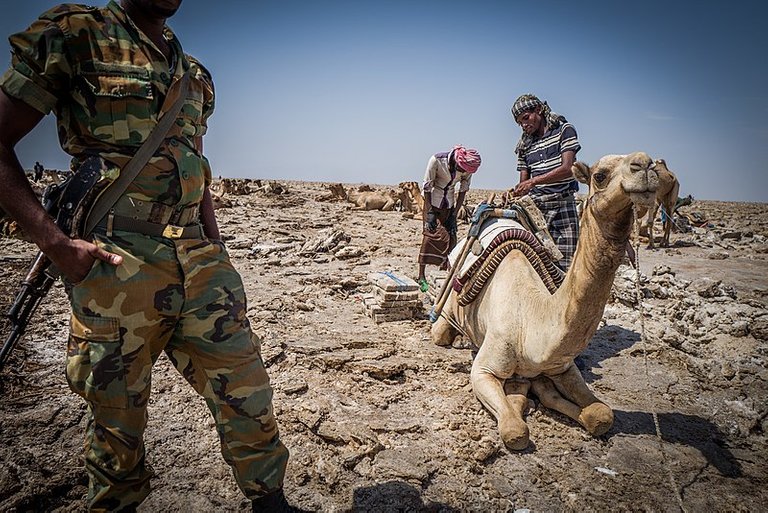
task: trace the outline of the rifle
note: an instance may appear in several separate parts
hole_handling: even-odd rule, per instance
[[[59,184],[50,185],[44,191],[42,197],[43,206],[61,230],[72,238],[80,235],[85,215],[85,209],[101,188],[96,186],[103,176],[102,172],[104,160],[92,155],[84,161],[76,172],[72,174]],[[6,316],[11,322],[11,331],[0,349],[0,372],[14,347],[25,332],[34,313],[58,277],[60,273],[43,252],[38,252],[21,283],[14,300]]]

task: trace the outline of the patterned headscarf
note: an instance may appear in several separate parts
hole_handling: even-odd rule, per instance
[[[475,149],[470,148],[468,149],[460,145],[458,145],[453,148],[455,163],[464,171],[471,174],[476,172],[481,163],[481,158],[479,152]]]
[[[519,115],[525,112],[534,110],[541,107],[541,115],[545,121],[547,129],[553,129],[558,127],[563,123],[567,122],[565,117],[552,111],[545,100],[542,102],[539,98],[532,94],[524,94],[517,98],[511,109],[512,115],[516,121]],[[529,148],[534,140],[534,135],[523,133],[520,140],[516,146],[515,153],[519,155]]]

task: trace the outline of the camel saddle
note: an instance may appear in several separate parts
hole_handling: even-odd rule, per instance
[[[530,198],[525,197],[513,199],[505,205],[505,209],[515,211],[513,218],[487,218],[480,228],[480,234],[454,278],[452,285],[458,296],[459,305],[465,306],[474,301],[501,261],[509,252],[516,249],[524,254],[536,271],[549,291],[553,293],[563,281],[564,274],[554,263],[562,257],[547,229],[543,215]],[[459,243],[448,258],[453,266],[463,244]]]

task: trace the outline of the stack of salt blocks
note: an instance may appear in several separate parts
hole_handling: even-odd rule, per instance
[[[364,312],[377,323],[410,319],[414,318],[423,308],[418,283],[412,279],[394,272],[389,271],[385,272],[376,272],[368,274],[368,281],[373,285],[371,293],[363,295]]]

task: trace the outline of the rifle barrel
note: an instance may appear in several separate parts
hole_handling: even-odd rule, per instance
[[[0,372],[14,347],[25,332],[29,322],[41,302],[50,289],[55,280],[44,271],[51,263],[43,253],[39,252],[21,284],[18,292],[6,316],[11,322],[12,330],[0,349]]]
[[[1,348],[0,349],[0,371],[1,373],[5,363],[12,350],[22,335],[23,331],[20,326],[15,326]]]

